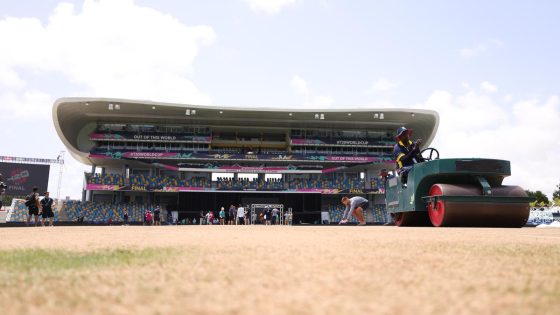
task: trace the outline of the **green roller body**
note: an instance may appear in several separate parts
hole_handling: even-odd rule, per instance
[[[510,162],[505,160],[487,159],[440,159],[416,164],[409,172],[407,186],[403,189],[400,177],[386,178],[386,206],[388,213],[405,217],[403,225],[424,225],[431,220],[425,220],[429,210],[439,207],[446,210],[445,217],[441,217],[437,225],[432,218],[432,224],[439,226],[521,226],[525,224],[529,214],[529,204],[533,199],[528,197],[520,186],[502,186],[504,178],[511,175]]]

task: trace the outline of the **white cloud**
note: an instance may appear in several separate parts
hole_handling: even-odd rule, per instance
[[[3,117],[9,117],[16,120],[25,122],[34,121],[40,121],[51,117],[51,106],[54,100],[50,95],[36,90],[26,90],[22,92],[8,92],[0,93],[0,109]],[[52,120],[48,122],[52,124]]]
[[[299,95],[303,97],[303,107],[325,107],[334,106],[335,102],[334,98],[328,95],[319,94],[309,89],[307,82],[300,76],[296,74],[292,78],[290,83],[295,92]]]
[[[386,92],[394,90],[402,83],[394,81],[393,81],[383,77],[379,78],[378,78],[366,92],[367,93],[371,93]]]
[[[187,26],[172,16],[153,9],[136,5],[132,0],[85,0],[83,6],[77,7],[68,3],[60,3],[43,24],[38,18],[18,17],[7,17],[0,19],[0,37],[2,41],[0,52],[0,113],[4,119],[2,127],[4,139],[11,139],[2,143],[2,152],[11,155],[38,157],[56,157],[59,151],[65,149],[54,130],[51,115],[51,109],[55,98],[59,96],[92,96],[146,99],[184,103],[207,104],[212,102],[211,97],[199,89],[190,78],[193,72],[193,64],[202,46],[212,44],[216,38],[214,30],[208,26]],[[63,195],[69,195],[75,198],[81,195],[83,166],[68,156],[65,170]],[[51,171],[50,190],[55,191],[55,184],[56,172]],[[61,95],[54,96],[51,90],[53,86]],[[52,78],[58,82],[44,82]],[[49,92],[44,91],[48,85]]]
[[[0,69],[0,86],[2,86],[5,88],[15,89],[19,89],[23,88],[26,84],[26,82],[19,76],[17,72],[12,69]]]
[[[498,90],[496,86],[487,81],[485,81],[481,83],[481,90],[488,93],[493,93],[497,91]]]
[[[458,50],[461,57],[466,58],[471,58],[479,56],[485,53],[492,48],[496,47],[500,47],[503,46],[503,42],[499,40],[493,39],[475,45],[470,47],[466,47]]]
[[[298,0],[244,0],[250,7],[254,12],[259,13],[264,13],[270,15],[278,14],[282,9],[291,5],[295,4]]]
[[[306,96],[309,94],[309,90],[307,84],[307,83],[303,78],[298,75],[294,75],[292,78],[291,83],[292,88],[299,94]]]
[[[0,52],[0,78],[10,77],[9,72],[19,69],[60,73],[70,81],[83,87],[82,94],[130,98],[151,99],[189,103],[211,103],[211,98],[196,87],[188,77],[192,70],[192,64],[199,51],[201,45],[213,43],[216,36],[212,28],[207,26],[185,26],[173,17],[149,8],[137,6],[132,0],[106,0],[98,1],[86,0],[79,11],[72,4],[62,3],[58,5],[45,25],[35,18],[6,18],[0,22],[0,36],[5,44]],[[18,86],[17,79],[12,79]]]
[[[511,102],[512,100],[513,102],[513,95],[511,94],[506,94],[504,97],[504,101],[507,103]]]

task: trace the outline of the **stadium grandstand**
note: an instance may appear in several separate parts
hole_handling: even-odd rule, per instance
[[[64,216],[72,220],[84,215],[86,221],[118,220],[125,208],[135,219],[142,220],[136,214],[158,205],[179,220],[197,217],[201,211],[216,211],[222,206],[227,209],[231,204],[249,207],[253,204],[281,204],[292,213],[294,223],[319,223],[327,213],[331,222],[337,221],[344,210],[339,200],[344,195],[361,195],[371,201],[366,221],[382,223],[387,220],[384,207],[384,183],[378,178],[379,170],[395,168],[392,154],[395,130],[401,126],[412,128],[416,138],[423,138],[425,147],[429,145],[434,137],[439,121],[438,113],[428,110],[394,109],[332,109],[326,110],[243,108],[189,105],[115,99],[91,98],[63,98],[56,101],[53,107],[53,121],[58,134],[72,156],[79,161],[91,166],[91,172],[85,173],[82,200],[66,202]]]

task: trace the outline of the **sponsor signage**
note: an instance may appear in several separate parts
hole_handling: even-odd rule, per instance
[[[47,190],[50,167],[49,165],[34,164],[6,163],[0,162],[0,173],[2,173],[4,183],[8,186],[5,192],[6,195],[25,195],[30,194],[33,187],[39,187],[39,193],[42,193]]]
[[[140,134],[118,133],[91,133],[90,136],[90,140],[99,141],[105,140],[126,141],[147,141],[170,142],[185,142],[206,143],[210,143],[213,137],[207,136],[192,136],[176,134]]]
[[[125,187],[124,186],[114,185],[93,184],[87,184],[86,186],[86,190],[94,190],[109,191],[113,191],[122,190],[120,189]]]
[[[164,187],[161,189],[148,189],[147,187],[134,185],[130,186],[109,185],[95,184],[86,184],[86,190],[109,191],[121,191],[164,192],[211,192],[217,190],[213,188],[195,187],[180,187],[174,186]],[[308,193],[333,194],[364,194],[373,193],[377,194],[382,192],[369,189],[329,189],[311,188],[309,189],[277,190],[265,189],[260,190],[254,189],[220,189],[220,191],[265,191],[269,192],[272,191],[285,192]]]
[[[98,151],[90,154],[91,158],[133,159],[145,159],[150,160],[154,159],[185,160],[191,159],[206,160],[261,160],[284,161],[316,161],[356,163],[378,163],[391,162],[392,158],[388,158],[365,156],[335,156],[313,155],[263,155],[231,154],[217,154],[169,152],[114,151]],[[257,172],[258,168],[248,168],[247,171]],[[276,171],[280,171],[278,168]]]
[[[363,139],[362,140],[358,139],[346,140],[325,139],[321,140],[317,139],[304,139],[292,138],[291,141],[292,145],[317,146],[333,145],[342,146],[384,146],[382,147],[392,146],[392,142],[388,141],[380,140],[375,141]]]

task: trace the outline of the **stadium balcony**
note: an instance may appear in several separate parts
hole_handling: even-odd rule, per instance
[[[359,179],[336,179],[332,180],[322,179],[294,179],[286,182],[281,179],[253,180],[245,179],[219,178],[214,183],[205,177],[195,177],[188,179],[181,179],[177,177],[164,175],[158,176],[152,176],[140,174],[132,174],[127,181],[123,175],[113,174],[107,174],[103,175],[99,174],[86,174],[87,184],[125,185],[129,185],[141,190],[162,190],[167,187],[183,187],[210,188],[214,187],[219,190],[249,190],[278,191],[288,189],[292,190],[303,189],[366,189],[366,184],[365,180]],[[376,189],[383,194],[384,186],[382,179],[372,179],[370,182],[372,189]]]
[[[131,138],[134,138],[134,136],[142,136],[146,134],[152,134],[170,136],[211,136],[210,130],[199,130],[195,132],[187,130],[170,130],[162,129],[158,127],[153,127],[125,126],[118,128],[107,128],[100,126],[93,132],[100,134],[116,134]]]
[[[128,181],[124,179],[124,175],[116,174],[86,174],[87,185],[89,184],[121,185],[122,186],[128,184],[138,187],[143,187],[149,190],[157,189],[158,190],[168,187],[192,187],[211,188],[211,182],[207,178],[201,177],[196,177],[186,180],[171,176],[151,176],[140,174],[134,174],[130,176]]]

